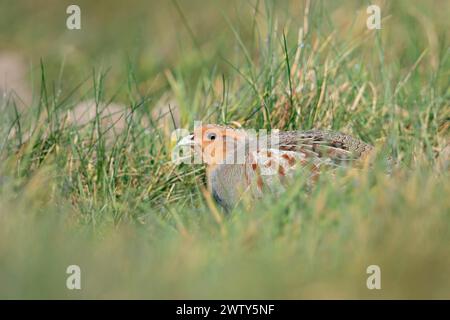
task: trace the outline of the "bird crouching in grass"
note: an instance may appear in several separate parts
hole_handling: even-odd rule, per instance
[[[266,193],[276,194],[283,191],[293,179],[296,171],[303,170],[307,185],[312,186],[322,172],[328,171],[340,167],[354,166],[358,162],[365,158],[373,150],[372,146],[360,140],[338,132],[317,130],[301,131],[281,131],[275,130],[268,134],[216,125],[210,124],[196,127],[193,133],[180,140],[177,145],[178,148],[188,148],[197,159],[197,163],[205,163],[208,189],[217,203],[228,211],[232,210],[244,195],[248,195],[255,199],[262,197]]]

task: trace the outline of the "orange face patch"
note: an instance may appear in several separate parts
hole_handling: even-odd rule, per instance
[[[194,129],[194,140],[196,144],[200,146],[202,155],[203,162],[209,165],[216,165],[226,163],[226,158],[229,154],[230,149],[237,148],[238,141],[245,138],[245,134],[236,130],[229,129],[225,127],[209,125],[198,127]]]

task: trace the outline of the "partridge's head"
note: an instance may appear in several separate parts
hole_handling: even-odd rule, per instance
[[[220,164],[225,163],[225,159],[236,150],[239,143],[245,141],[246,135],[243,130],[238,130],[228,127],[209,124],[201,126],[195,128],[193,134],[184,137],[178,144],[178,146],[191,146],[195,152],[200,153],[202,158],[202,162],[210,166],[214,166]]]

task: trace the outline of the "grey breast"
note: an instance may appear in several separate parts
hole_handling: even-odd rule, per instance
[[[246,187],[245,174],[245,164],[221,164],[211,173],[209,182],[212,195],[218,204],[225,208],[227,210],[231,210],[235,206]]]

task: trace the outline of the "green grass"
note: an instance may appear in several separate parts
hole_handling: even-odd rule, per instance
[[[0,298],[450,298],[450,206],[449,159],[445,160],[442,152],[449,142],[450,114],[449,72],[450,68],[448,2],[393,1],[382,4],[382,31],[369,31],[365,26],[366,6],[357,1],[315,1],[305,16],[305,1],[273,1],[225,2],[175,1],[162,4],[135,1],[128,5],[112,2],[110,8],[82,1],[83,29],[72,33],[64,29],[65,5],[48,1],[48,11],[28,1],[10,4],[0,27],[2,43],[31,58],[30,71],[34,100],[26,106],[14,94],[0,100]],[[182,127],[192,128],[194,120],[240,125],[256,129],[295,129],[326,128],[346,132],[375,145],[380,154],[373,167],[341,173],[334,182],[325,177],[310,194],[305,193],[301,178],[280,198],[267,197],[250,208],[240,207],[227,215],[216,208],[202,192],[204,174],[203,167],[171,164],[173,122],[169,114],[157,118],[153,111],[168,99]],[[89,99],[95,102],[96,116],[81,127],[68,120],[68,113],[77,103]],[[125,104],[122,131],[102,120],[102,111],[110,101]],[[78,264],[82,272],[82,291],[65,289],[67,265]],[[366,268],[373,263],[382,267],[382,290],[366,289]],[[397,162],[388,176],[383,160],[388,154]],[[34,10],[42,19],[30,20]]]

